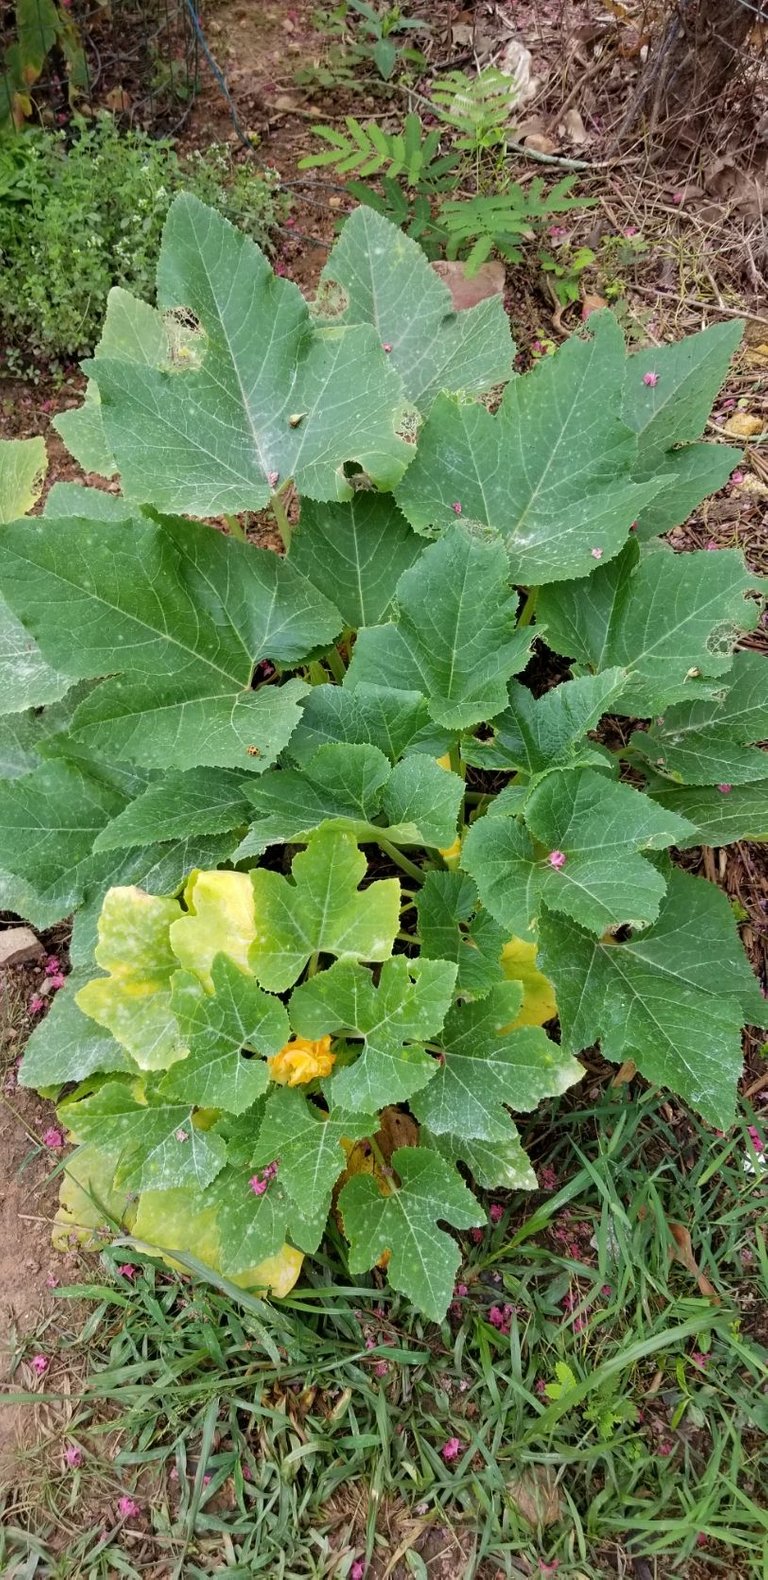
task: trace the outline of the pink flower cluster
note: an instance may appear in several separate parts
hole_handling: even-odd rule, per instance
[[[265,1166],[261,1174],[257,1172],[250,1178],[249,1183],[251,1189],[256,1196],[262,1196],[266,1191],[270,1183],[277,1174],[279,1165],[277,1160],[272,1162]]]
[[[61,989],[65,984],[66,978],[61,968],[61,963],[58,957],[53,955],[47,957],[44,969],[46,980],[43,992],[33,994],[28,1001],[28,1013],[33,1016],[40,1015],[46,1007],[48,999],[48,995]]]
[[[494,1305],[489,1308],[488,1320],[502,1336],[510,1333],[511,1320],[516,1310],[514,1305],[506,1304],[502,1307]]]
[[[460,1439],[454,1436],[448,1439],[443,1446],[441,1450],[441,1455],[446,1463],[454,1461],[459,1455],[462,1449],[463,1445]]]

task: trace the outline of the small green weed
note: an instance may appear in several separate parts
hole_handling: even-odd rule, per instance
[[[0,1551],[5,1580],[20,1580],[32,1563],[59,1580],[143,1575],[151,1554],[170,1577],[278,1575],[288,1580],[376,1573],[399,1550],[404,1573],[420,1575],[436,1526],[444,1548],[454,1544],[456,1580],[545,1573],[599,1580],[638,1557],[659,1565],[654,1574],[685,1573],[693,1555],[717,1572],[758,1580],[768,1557],[766,1361],[768,1266],[763,1234],[765,1175],[747,1172],[746,1120],[723,1139],[657,1096],[614,1088],[584,1111],[557,1104],[548,1133],[559,1137],[542,1176],[551,1189],[531,1205],[518,1195],[490,1203],[488,1228],[463,1237],[464,1258],[450,1315],[441,1328],[424,1322],[376,1279],[347,1285],[332,1241],[302,1289],[278,1306],[185,1282],[127,1246],[104,1252],[98,1281],[59,1291],[86,1320],[71,1323],[54,1352],[47,1334],[35,1344],[51,1356],[43,1390],[53,1412],[60,1396],[70,1414],[54,1445],[27,1449],[21,1490],[7,1499]],[[694,1256],[721,1304],[700,1295],[691,1272],[675,1257],[670,1220],[688,1227]],[[119,1498],[133,1498],[139,1512],[121,1518]],[[67,1379],[87,1368],[85,1382],[66,1394]],[[17,1385],[30,1375],[18,1355]]]
[[[286,205],[270,172],[235,162],[225,144],[180,159],[168,140],[156,140],[139,131],[122,132],[111,117],[105,115],[92,124],[78,120],[76,140],[70,144],[63,132],[35,130],[0,141],[0,203],[4,212],[0,232],[0,337],[4,340],[8,370],[40,376],[36,358],[55,365],[90,351],[97,340],[110,286],[123,285],[145,296],[151,295],[163,224],[174,194],[185,187],[219,210],[262,245],[267,245],[271,228],[284,216]]]

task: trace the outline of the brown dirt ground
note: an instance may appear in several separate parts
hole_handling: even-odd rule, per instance
[[[651,341],[700,328],[713,314],[747,310],[746,348],[725,394],[759,412],[768,408],[768,251],[761,229],[765,152],[759,135],[743,136],[743,95],[755,93],[754,60],[726,104],[723,119],[692,149],[682,140],[677,159],[657,168],[655,150],[639,132],[627,152],[611,152],[611,138],[640,69],[639,46],[622,6],[606,4],[596,23],[589,0],[535,0],[462,9],[447,0],[407,7],[428,16],[433,28],[431,58],[463,65],[467,59],[452,29],[474,27],[476,48],[488,37],[504,39],[512,23],[533,50],[535,70],[546,86],[527,111],[527,130],[553,136],[561,153],[594,161],[581,179],[599,195],[599,208],[573,228],[579,239],[597,247],[602,234],[619,234],[631,223],[656,238],[650,261],[627,272],[633,318]],[[293,194],[293,219],[280,235],[279,258],[286,272],[309,293],[316,286],[338,218],[349,202],[333,184],[300,175],[298,161],[312,145],[311,123],[341,120],[344,113],[381,119],[410,107],[404,99],[382,100],[375,90],[352,93],[296,84],[295,69],[321,60],[326,41],[315,27],[310,0],[261,6],[253,0],[210,0],[205,17],[207,38],[227,77],[241,123],[254,135],[258,158],[277,168]],[[49,1281],[74,1278],[77,1259],[52,1252],[49,1233],[56,1202],[55,1160],[39,1143],[52,1114],[49,1106],[16,1086],[14,1066],[30,1026],[25,1006],[41,970],[26,967],[8,971],[0,985],[0,1065],[5,1083],[0,1098],[0,1387],[40,1389],[29,1364],[30,1336],[44,1334],[56,1311]],[[752,481],[747,489],[727,489],[678,534],[680,547],[740,546],[757,569],[768,572],[768,467],[759,448],[747,449],[745,465]],[[80,402],[83,380],[76,370],[62,383],[0,382],[0,436],[45,435],[50,460],[46,488],[58,480],[79,480],[104,487],[103,479],[83,476],[50,424],[55,412]],[[768,984],[768,853],[763,846],[748,845],[686,854],[686,864],[719,882],[748,912],[743,938],[764,987]],[[563,336],[578,322],[578,307],[561,322],[546,291],[514,269],[508,273],[507,302],[525,362],[533,338]],[[226,139],[239,146],[226,101],[204,67],[201,90],[179,139],[184,149]],[[417,1545],[432,1580],[457,1580],[468,1558],[467,1536],[441,1527],[426,1530]],[[38,1407],[6,1406],[0,1413],[0,1488],[20,1444],[34,1437],[41,1420]],[[587,147],[573,146],[558,123],[563,109],[576,101],[587,128]],[[748,1040],[747,1092],[753,1097],[768,1084],[757,1036]],[[703,1580],[706,1570],[696,1562],[687,1570],[687,1580]],[[399,1510],[391,1525],[399,1540],[406,1534]],[[530,161],[521,159],[515,176],[530,177]],[[634,1567],[635,1580],[649,1580],[651,1572]],[[764,627],[752,641],[768,649]]]

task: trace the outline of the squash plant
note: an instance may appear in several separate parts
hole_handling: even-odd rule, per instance
[[[4,782],[0,787],[1,902],[44,928],[75,911],[71,980],[29,1042],[21,1082],[59,1095],[59,1115],[79,1149],[69,1157],[58,1232],[88,1232],[106,1217],[167,1252],[191,1252],[232,1281],[284,1290],[320,1243],[330,1210],[344,1228],[353,1275],[386,1261],[390,1282],[433,1319],[445,1313],[461,1253],[455,1235],[485,1217],[472,1187],[536,1187],[513,1119],[579,1079],[578,1054],[593,1045],[677,1094],[721,1128],[734,1112],[742,1023],[765,1017],[726,896],[672,864],[668,849],[768,836],[768,674],[762,655],[738,644],[759,620],[761,583],[736,550],[678,554],[660,537],[728,478],[736,452],[699,440],[741,330],[729,322],[677,343],[628,355],[616,320],[605,312],[529,373],[516,377],[508,322],[498,297],[458,314],[417,245],[366,207],[348,218],[312,305],[223,219],[186,194],[170,210],[159,264],[157,309],[114,290],[82,407],[58,418],[59,431],[85,469],[120,479],[121,493],[56,483],[40,517],[20,519],[39,493],[43,441],[6,444],[0,458]],[[247,513],[272,508],[286,552],[244,542]]]

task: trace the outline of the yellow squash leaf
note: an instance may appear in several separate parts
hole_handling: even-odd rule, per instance
[[[109,1219],[127,1225],[133,1214],[127,1191],[113,1188],[115,1158],[91,1142],[82,1146],[67,1159],[60,1187],[59,1204],[53,1223],[52,1242],[57,1251],[66,1251],[74,1241],[87,1250],[97,1249],[113,1231]]]
[[[540,1026],[558,1014],[552,982],[536,966],[537,944],[514,937],[505,944],[502,953],[502,968],[507,979],[519,981],[523,988],[523,1001],[519,1014],[506,1030],[524,1026]]]
[[[136,1238],[158,1249],[167,1265],[182,1272],[186,1269],[168,1251],[189,1252],[215,1272],[221,1273],[217,1216],[216,1207],[201,1208],[194,1193],[181,1189],[144,1192],[141,1196],[132,1231]],[[273,1298],[283,1298],[294,1287],[301,1270],[303,1254],[285,1243],[280,1251],[241,1273],[222,1275],[239,1288],[269,1291]]]
[[[181,913],[177,900],[153,897],[134,885],[111,888],[105,896],[99,923],[99,940],[95,953],[96,961],[109,975],[88,981],[75,997],[80,1010],[107,1028],[143,1070],[166,1069],[188,1051],[182,1042],[177,1021],[171,1010],[171,979],[178,966],[169,943],[169,927]]]
[[[214,991],[210,968],[217,953],[224,953],[249,975],[248,954],[255,937],[254,899],[252,882],[248,874],[228,871],[198,871],[190,876],[183,896],[189,912],[173,922],[170,932],[171,945],[177,960],[184,968],[196,975],[208,992]]]

